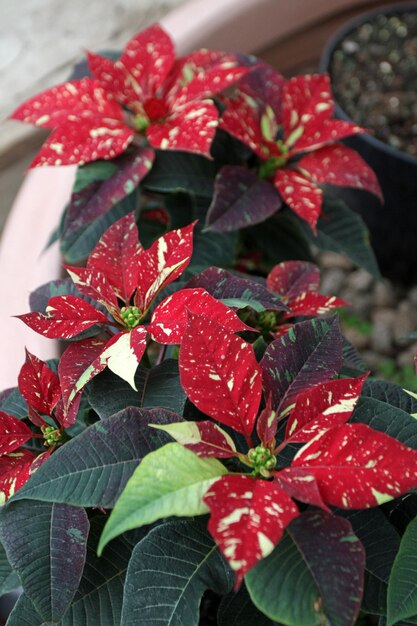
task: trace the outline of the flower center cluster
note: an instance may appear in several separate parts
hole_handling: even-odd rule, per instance
[[[272,452],[267,448],[261,445],[250,449],[248,453],[248,460],[252,466],[255,473],[268,477],[270,471],[274,469],[276,465],[276,458]]]
[[[140,324],[142,316],[141,310],[135,306],[130,306],[126,307],[122,307],[120,310],[120,314],[127,329],[132,329]]]
[[[43,427],[42,425],[41,430],[44,437],[44,445],[48,447],[58,445],[56,444],[60,443],[63,437],[63,433],[58,429],[53,426],[48,425]]]

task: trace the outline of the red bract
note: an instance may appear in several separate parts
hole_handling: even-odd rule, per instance
[[[165,344],[179,344],[186,326],[186,309],[194,310],[209,318],[215,319],[231,331],[240,331],[249,329],[230,308],[217,301],[203,289],[188,289],[177,292],[160,303],[151,317],[150,324],[146,324],[150,307],[161,290],[180,276],[189,263],[192,255],[192,236],[194,224],[172,231],[161,237],[146,251],[140,243],[133,212],[118,221],[107,230],[88,258],[86,268],[67,267],[69,274],[82,295],[93,300],[106,310],[107,315],[78,296],[66,295],[53,297],[49,300],[45,315],[37,312],[19,316],[28,326],[47,337],[70,339],[97,325],[99,334],[105,330],[106,336],[98,339],[79,341],[68,348],[61,359],[60,366],[61,384],[64,390],[64,410],[68,411],[77,395],[90,380],[107,366],[135,388],[134,375],[147,345],[148,331],[152,338]]]
[[[215,481],[203,498],[211,512],[209,529],[236,575],[236,587],[256,562],[268,555],[279,541],[285,528],[300,513],[293,499],[328,510],[328,505],[357,509],[378,505],[417,486],[417,452],[390,437],[362,424],[346,424],[358,400],[365,377],[329,381],[313,386],[298,397],[288,420],[286,436],[280,444],[276,443],[278,419],[269,399],[258,419],[257,432],[261,444],[254,446],[251,439],[261,398],[261,371],[251,346],[212,321],[205,321],[199,315],[191,314],[181,347],[179,364],[182,384],[193,403],[210,417],[244,435],[251,447],[246,454],[237,450],[230,435],[214,424],[210,427],[208,422],[184,422],[160,427],[200,457],[237,457],[252,473],[225,475]],[[307,442],[287,467],[277,470],[277,455],[291,442]],[[285,371],[276,375],[290,375]]]
[[[226,100],[227,107],[221,121],[221,127],[249,146],[257,155],[261,162],[259,173],[261,177],[270,180],[288,206],[301,218],[309,223],[314,232],[322,209],[322,192],[319,183],[327,183],[364,189],[382,198],[381,192],[376,176],[356,152],[335,141],[366,131],[353,123],[332,119],[334,106],[328,75],[311,75],[299,76],[286,81],[269,68],[261,68],[258,72],[263,72],[269,83],[276,86],[273,99],[261,91],[257,93],[251,76],[243,78],[240,82],[236,98]],[[276,93],[283,94],[277,100]]]
[[[275,266],[267,276],[266,285],[268,289],[279,294],[289,310],[282,313],[280,321],[285,321],[296,316],[314,316],[323,314],[335,308],[350,305],[338,297],[318,294],[320,279],[320,272],[318,267],[312,263],[301,261],[286,261]],[[275,337],[282,333],[287,326],[278,327]]]
[[[153,25],[130,40],[120,58],[115,62],[96,54],[88,53],[89,68],[95,79],[86,78],[68,82],[48,90],[29,100],[13,112],[12,117],[24,122],[55,129],[31,166],[80,164],[99,159],[110,159],[122,153],[133,140],[136,133],[144,133],[154,148],[190,151],[208,156],[218,121],[218,110],[209,98],[240,78],[249,69],[240,66],[233,55],[205,50],[200,50],[176,61],[172,40],[159,25]]]
[[[28,405],[28,417],[34,425],[41,429],[40,433],[34,431],[23,421],[0,410],[0,502],[4,503],[29,479],[31,475],[50,455],[53,450],[64,441],[64,429],[76,420],[72,418],[72,412],[63,410],[61,385],[58,376],[40,359],[26,350],[26,360],[20,371],[18,379],[19,390]],[[19,447],[30,441],[33,437],[43,439],[48,449],[37,456],[28,450]],[[76,413],[78,406],[76,400],[73,404]],[[50,418],[48,423],[43,417]]]

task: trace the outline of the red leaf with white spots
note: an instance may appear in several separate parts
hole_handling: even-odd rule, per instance
[[[318,291],[320,282],[320,270],[315,264],[303,261],[292,261],[291,260],[277,264],[269,273],[266,279],[266,285],[268,289],[277,293],[289,300],[294,298],[304,292],[314,292]]]
[[[185,151],[194,153],[198,153],[210,158],[210,149],[216,130],[219,115],[216,106],[210,101],[189,102],[160,122],[153,123],[145,130],[149,142],[154,148]]]
[[[193,249],[193,231],[195,222],[181,229],[171,231],[156,240],[150,248],[141,253],[138,269],[138,288],[134,298],[135,304],[142,312],[146,311],[160,290],[180,276],[190,261]]]
[[[12,452],[28,441],[32,436],[32,430],[21,420],[2,411],[0,411],[0,455],[3,455],[7,453]]]
[[[374,172],[358,154],[356,151],[348,148],[341,144],[332,145],[324,147],[304,157],[297,163],[297,167],[301,170],[306,171],[313,180],[319,183],[327,183],[336,185],[363,189],[374,194],[383,202],[382,192],[377,178]]]
[[[278,425],[278,421],[276,413],[272,408],[271,403],[270,397],[267,402],[266,406],[261,412],[258,417],[257,424],[257,433],[262,445],[268,446],[274,442],[277,430]]]
[[[20,371],[18,378],[18,385],[20,393],[22,394],[29,406],[43,414],[50,415],[60,398],[61,394],[59,379],[57,375],[40,359],[26,350],[26,360]]]
[[[30,474],[33,474],[42,464],[48,460],[52,453],[52,449],[50,448],[44,452],[37,455],[31,464],[30,469]]]
[[[322,191],[316,184],[295,170],[289,169],[280,169],[275,173],[273,182],[274,186],[278,190],[286,204],[302,219],[306,221],[311,227],[314,233],[316,233],[316,223],[321,213],[322,205]]]
[[[11,118],[41,127],[54,128],[70,120],[77,122],[82,119],[105,118],[123,121],[123,109],[109,94],[98,81],[87,78],[63,83],[46,90],[26,101],[12,113]]]
[[[136,35],[128,42],[121,57],[114,63],[108,59],[94,54],[89,53],[89,66],[92,73],[116,99],[136,112],[140,113],[144,101],[153,96],[165,80],[174,62],[175,55],[173,43],[167,34],[159,25],[155,24]]]
[[[142,326],[138,326],[130,331],[119,333],[109,340],[97,360],[93,363],[93,367],[101,367],[103,363],[113,372],[131,385],[133,389],[137,390],[134,379],[137,368],[146,348],[147,329]]]
[[[138,284],[138,267],[140,263],[139,257],[143,249],[140,241],[133,211],[120,219],[107,229],[88,258],[87,267],[91,270],[95,270],[103,274],[113,289],[117,297],[128,303]]]
[[[259,561],[271,553],[280,540],[286,527],[299,513],[298,508],[287,494],[276,483],[251,478],[243,475],[226,475],[213,483],[204,497],[204,501],[210,509],[211,515],[207,528],[218,544],[224,556],[235,573],[235,590],[239,587],[245,574]]]
[[[199,49],[178,60],[172,72],[176,77],[175,83],[167,95],[173,107],[181,106],[186,103],[206,98],[214,95],[225,89],[237,81],[253,68],[249,66],[241,66],[234,55],[222,52],[205,49]],[[183,87],[184,77],[187,82]]]
[[[252,346],[218,324],[202,316],[190,313],[188,326],[183,338],[179,359],[180,379],[182,385],[191,401],[204,413],[224,424],[228,425],[249,438],[253,429],[262,393],[261,369],[256,360]]]
[[[297,453],[291,467],[298,467],[314,475],[324,500],[328,504],[347,509],[360,509],[378,505],[397,497],[406,492],[417,487],[417,451],[413,450],[391,437],[362,424],[343,424],[320,433]]]
[[[299,468],[289,467],[274,473],[274,481],[290,496],[301,502],[317,506],[329,512],[329,509],[324,502],[314,475]]]
[[[84,119],[70,120],[61,124],[52,132],[31,164],[30,168],[42,166],[80,165],[100,159],[111,159],[124,152],[133,139],[135,132],[123,123],[115,119],[94,117],[90,119]]]
[[[87,268],[81,268],[70,266],[64,266],[77,288],[83,295],[100,303],[110,312],[113,317],[119,320],[119,306],[116,294],[104,274],[95,269]]]
[[[295,131],[300,136],[313,134],[322,124],[333,115],[334,105],[329,76],[326,74],[312,74],[310,75],[302,75],[294,77],[287,81],[283,89],[283,103],[282,118],[285,140],[287,143]]]
[[[295,143],[289,153],[292,157],[304,152],[308,152],[319,149],[329,144],[332,144],[344,138],[361,133],[365,133],[366,130],[352,123],[340,120],[326,120],[320,124],[321,125],[309,131],[312,134],[304,133]]]
[[[65,421],[65,417],[71,405],[75,400],[77,396],[89,381],[106,367],[106,362],[101,363],[98,358],[106,345],[106,341],[94,338],[76,342],[67,347],[61,357],[58,367],[58,374],[60,379],[63,405],[62,410],[63,418],[61,423],[65,426],[69,426],[72,422],[69,418]]]
[[[347,302],[334,296],[330,296],[316,293],[311,293],[305,292],[287,303],[290,310],[289,312],[284,314],[284,318],[287,318],[295,316],[314,316],[323,314],[334,309],[335,308],[350,305]]]
[[[4,504],[13,494],[25,484],[30,477],[31,462],[36,458],[33,453],[22,449],[0,457],[0,503]]]
[[[229,458],[235,456],[239,456],[232,438],[222,429],[211,421],[206,420],[198,422],[185,421],[161,426],[159,425],[150,425],[166,432],[178,442],[202,458]]]
[[[156,308],[152,316],[151,322],[148,326],[148,331],[154,340],[164,344],[180,344],[187,325],[187,311],[197,314],[214,321],[224,328],[232,332],[236,332],[253,329],[243,323],[232,309],[217,300],[201,287],[194,289],[182,289],[163,300]]]
[[[59,338],[68,339],[73,337],[90,328],[96,324],[108,324],[108,320],[106,316],[84,300],[75,296],[67,295],[69,296],[57,296],[50,298],[46,311],[47,315],[36,312],[25,314],[18,317],[31,328],[37,332],[49,338]]]
[[[223,112],[219,127],[238,139],[253,150],[263,161],[270,156],[276,156],[278,151],[276,144],[272,142],[267,142],[261,131],[261,113],[259,107],[255,101],[247,100],[243,95],[239,95],[236,99],[225,99],[227,106],[226,110]]]
[[[324,430],[345,423],[350,417],[360,396],[364,382],[368,374],[358,378],[349,378],[324,382],[311,387],[297,397],[296,403],[287,423],[285,438],[294,442],[303,443],[308,441]]]

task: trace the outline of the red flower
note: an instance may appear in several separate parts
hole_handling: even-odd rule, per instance
[[[68,272],[81,294],[97,303],[98,309],[81,297],[69,295],[51,297],[45,314],[34,312],[17,316],[35,331],[49,338],[71,339],[97,325],[99,334],[104,329],[107,336],[77,341],[68,347],[61,358],[58,371],[60,376],[65,409],[69,408],[86,383],[107,366],[135,388],[134,375],[146,348],[148,332],[154,340],[164,344],[179,344],[186,326],[186,309],[190,310],[215,320],[231,331],[239,331],[249,329],[229,307],[216,300],[201,288],[180,290],[163,300],[155,309],[149,323],[147,319],[150,307],[161,290],[180,276],[189,263],[192,255],[192,236],[194,224],[172,231],[161,237],[147,250],[141,246],[133,212],[114,223],[104,234],[90,255],[85,268],[67,267]]]
[[[319,185],[325,183],[360,188],[372,192],[382,199],[380,187],[373,172],[357,153],[337,141],[351,135],[367,131],[352,123],[332,118],[334,107],[328,75],[308,75],[295,77],[287,81],[269,67],[264,67],[257,71],[262,78],[262,90],[252,74],[240,81],[236,99],[224,99],[227,106],[222,118],[220,127],[239,139],[253,150],[261,161],[259,173],[262,178],[269,179],[287,204],[297,215],[308,222],[314,231],[322,206],[322,192]]]
[[[181,382],[189,398],[202,412],[244,436],[250,449],[245,453],[238,450],[231,436],[218,425],[210,420],[195,422],[186,421],[159,427],[201,457],[236,458],[246,466],[249,473],[234,473],[224,475],[213,483],[202,498],[212,512],[208,527],[236,575],[236,588],[240,584],[245,574],[261,559],[267,556],[280,540],[286,527],[299,513],[295,500],[329,510],[328,504],[350,510],[375,506],[396,497],[417,485],[417,453],[396,440],[363,424],[346,424],[358,400],[366,376],[355,379],[327,380],[324,371],[321,383],[304,387],[288,411],[284,401],[277,407],[272,407],[270,399],[257,418],[262,396],[263,371],[269,365],[257,362],[251,346],[212,321],[190,313],[188,327],[182,342],[180,354],[180,370]],[[278,454],[290,443],[305,443],[286,468],[277,469]],[[297,336],[292,328],[287,337],[275,341],[277,369],[280,363],[279,345],[297,351]],[[278,424],[289,415],[284,440],[278,444],[276,440]],[[264,375],[264,386],[268,396],[272,398],[272,390],[268,388],[268,377]],[[253,444],[252,437],[255,426],[259,445]],[[277,378],[290,373],[276,369]]]
[[[110,159],[124,152],[138,132],[145,134],[153,148],[193,151],[208,156],[218,122],[218,110],[209,98],[240,78],[249,68],[241,66],[233,55],[201,49],[175,61],[173,42],[159,25],[153,25],[130,40],[120,58],[115,62],[90,52],[88,56],[90,70],[94,77],[64,83],[41,93],[26,102],[13,112],[12,118],[54,130],[33,162],[31,166],[81,164],[99,159]]]

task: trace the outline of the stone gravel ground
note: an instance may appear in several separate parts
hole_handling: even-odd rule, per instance
[[[321,292],[338,296],[352,304],[341,312],[341,322],[343,334],[359,351],[363,359],[375,375],[390,379],[404,386],[417,388],[417,379],[414,366],[414,356],[417,352],[417,286],[406,288],[385,279],[377,281],[364,270],[355,268],[346,257],[329,252],[319,254],[318,263],[321,269]],[[414,337],[409,336],[414,333]]]

